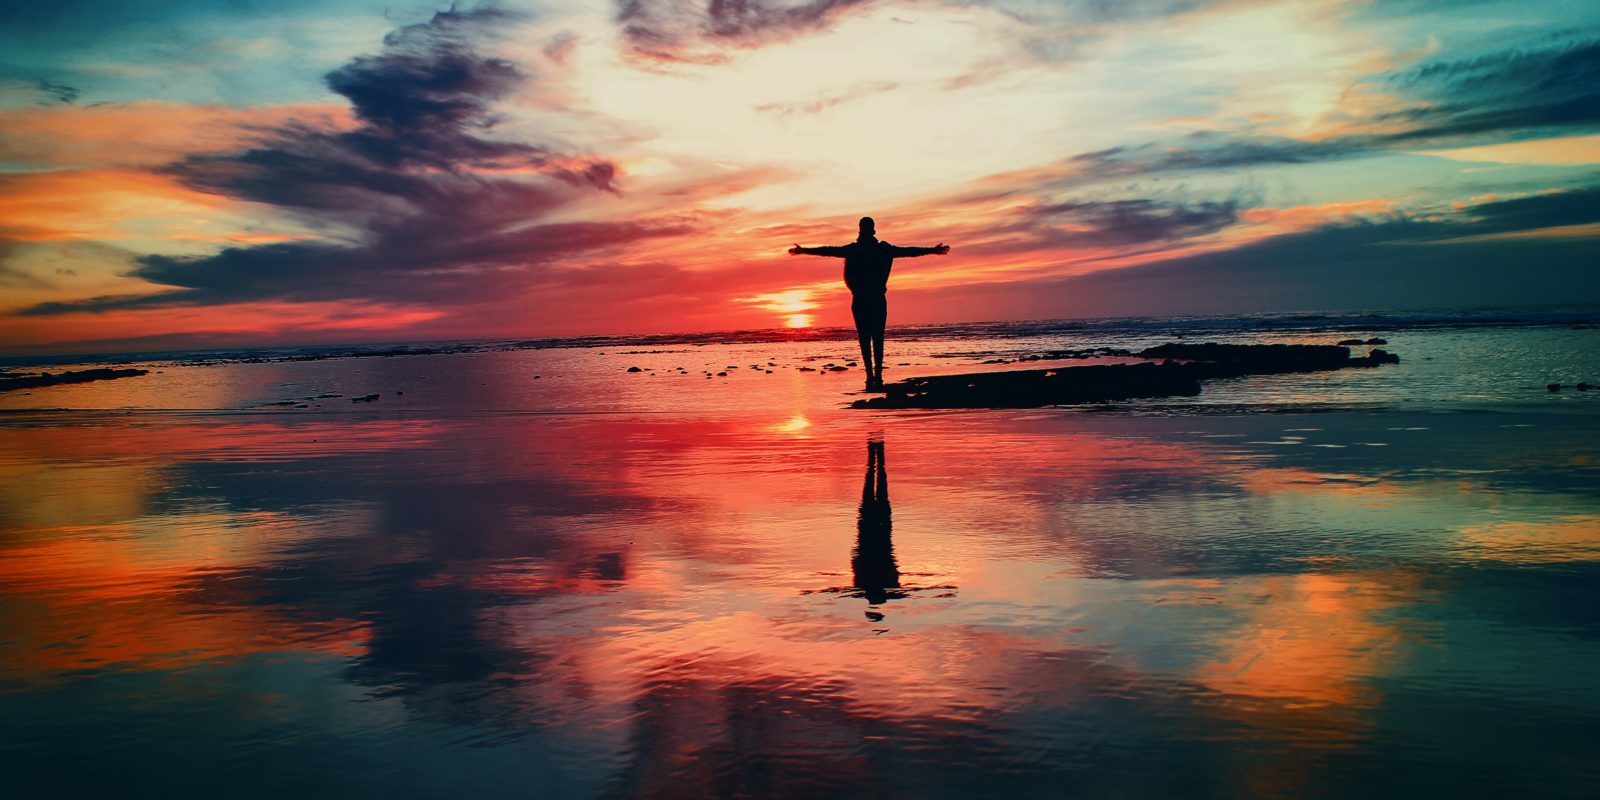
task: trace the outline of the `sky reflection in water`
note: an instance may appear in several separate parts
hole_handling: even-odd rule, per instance
[[[1344,414],[1148,417],[1041,412],[875,416],[778,410],[703,420],[601,415],[257,415],[20,417],[1,429],[0,708],[12,732],[1,756],[28,794],[368,794],[965,795],[1008,791],[1250,796],[1450,791],[1578,796],[1595,782],[1600,532],[1600,426],[1589,416]]]

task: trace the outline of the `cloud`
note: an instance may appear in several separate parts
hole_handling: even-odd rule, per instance
[[[164,170],[193,190],[274,206],[330,233],[331,239],[232,247],[204,257],[145,255],[131,275],[174,290],[153,294],[112,296],[37,305],[25,313],[37,315],[183,304],[213,304],[268,300],[308,301],[358,299],[400,302],[465,302],[477,297],[500,296],[533,279],[525,273],[573,254],[685,231],[688,218],[615,222],[545,221],[548,215],[589,193],[614,191],[615,167],[606,160],[562,154],[540,145],[492,138],[495,104],[528,78],[515,64],[478,53],[474,42],[506,19],[502,11],[445,12],[389,34],[380,53],[356,58],[327,75],[328,87],[350,101],[355,124],[338,131],[295,122],[272,129],[254,146],[242,151],[194,155]]]
[[[762,104],[754,108],[759,113],[771,113],[784,117],[801,114],[815,114],[825,110],[866,96],[892,91],[898,88],[900,83],[892,81],[869,81],[856,84],[841,92],[821,95],[812,100],[800,102],[786,102]]]
[[[616,18],[627,54],[639,60],[658,62],[716,63],[727,60],[724,48],[749,48],[786,40],[803,33],[825,29],[840,16],[851,9],[868,7],[870,0],[813,0],[793,4],[768,0],[710,0],[703,2],[688,0],[618,0]]]
[[[1066,187],[1140,176],[1330,162],[1373,157],[1424,147],[1449,148],[1600,129],[1600,39],[1503,50],[1469,59],[1442,60],[1379,76],[1374,82],[1395,95],[1382,110],[1364,115],[1334,114],[1326,121],[1330,127],[1319,136],[1304,138],[1265,134],[1254,129],[1194,131],[1175,139],[1131,143],[1072,156],[1054,165],[1057,186]]]
[[[1491,201],[1472,206],[1468,212],[1476,219],[1467,235],[1475,235],[1511,232],[1600,222],[1600,186],[1592,186],[1561,192],[1547,193],[1521,198]]]
[[[1141,198],[1104,201],[1072,201],[1044,204],[1029,209],[1023,218],[1029,226],[1046,222],[1065,227],[1049,238],[1052,244],[1062,245],[1121,246],[1188,239],[1217,232],[1237,222],[1241,205],[1237,200],[1211,201],[1188,204]]]
[[[7,134],[0,138],[0,160],[48,168],[159,167],[195,154],[237,151],[265,131],[296,123],[324,130],[350,127],[354,124],[347,109],[331,105],[305,104],[243,108],[155,101],[140,101],[127,103],[0,108],[0,129]]]
[[[1477,240],[1471,246],[1454,244],[1454,240],[1548,227],[1600,222],[1600,186],[1569,191],[1480,204],[1444,218],[1425,218],[1400,214],[1351,218],[1309,230],[1257,240],[1234,248],[1169,258],[1156,262],[1062,278],[967,285],[958,292],[897,293],[899,304],[913,315],[954,297],[962,309],[943,308],[941,312],[980,316],[983,308],[1004,307],[1018,319],[1164,314],[1208,314],[1331,309],[1410,309],[1541,304],[1559,297],[1570,303],[1600,303],[1600,280],[1594,279],[1594,236]]]
[[[1430,140],[1493,132],[1511,132],[1573,126],[1600,126],[1600,40],[1593,39],[1541,47],[1510,49],[1470,59],[1433,62],[1390,77],[1387,83],[1423,102],[1413,107],[1380,115],[1380,120],[1405,122],[1407,128],[1383,138],[1392,141]]]
[[[80,95],[80,90],[68,84],[41,79],[36,82],[38,90],[46,95],[57,103],[68,105],[75,104]]]

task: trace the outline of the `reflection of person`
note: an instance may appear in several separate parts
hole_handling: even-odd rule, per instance
[[[816,255],[845,258],[844,279],[852,294],[852,309],[865,368],[868,373],[866,387],[869,391],[883,388],[884,341],[886,321],[886,286],[894,258],[947,253],[950,248],[942,243],[932,247],[899,247],[876,239],[874,219],[864,216],[859,223],[859,233],[856,241],[843,246],[803,247],[797,244],[788,251],[793,255]]]
[[[891,509],[888,494],[884,441],[868,439],[868,462],[858,516],[858,539],[852,556],[853,584],[872,605],[882,604],[891,597],[891,591],[900,589],[900,577],[893,550]],[[893,596],[901,596],[896,590]]]

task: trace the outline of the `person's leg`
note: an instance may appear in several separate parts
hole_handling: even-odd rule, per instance
[[[867,373],[867,389],[872,388],[874,380],[871,341],[872,330],[871,323],[872,314],[869,303],[864,303],[859,297],[852,301],[852,311],[862,355],[863,368]]]
[[[887,311],[886,299],[877,305],[871,333],[874,364],[873,376],[881,386],[883,380],[884,350]]]

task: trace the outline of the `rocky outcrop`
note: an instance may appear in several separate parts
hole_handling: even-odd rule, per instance
[[[1021,408],[1069,404],[1096,403],[1145,398],[1192,396],[1200,394],[1203,380],[1251,375],[1308,372],[1399,363],[1399,356],[1376,349],[1361,357],[1352,357],[1347,347],[1328,345],[1242,345],[1207,343],[1176,343],[1149,348],[1136,354],[1152,363],[1128,365],[1103,365],[978,373],[909,379],[885,386],[886,396],[854,402],[856,408]]]
[[[12,375],[0,374],[0,391],[18,390],[88,382],[146,375],[150,371],[141,369],[123,369],[97,368],[86,370],[51,374],[47,372],[21,375]]]
[[[855,402],[857,408],[1024,408],[1051,405],[1103,402],[1140,398],[1199,395],[1201,388],[1194,376],[1179,364],[1102,365],[1054,369],[1009,371],[915,378],[886,385],[886,396]]]

